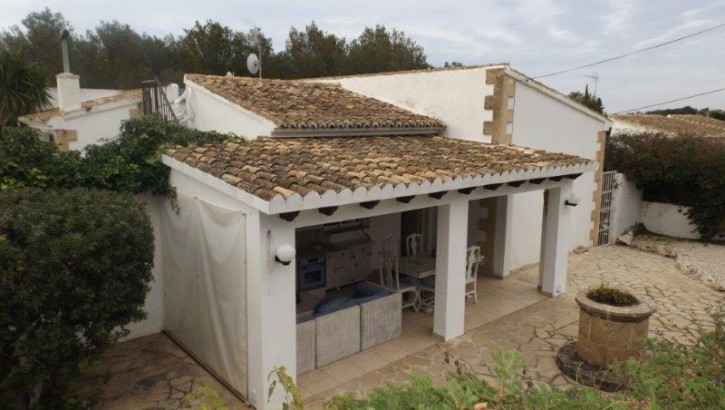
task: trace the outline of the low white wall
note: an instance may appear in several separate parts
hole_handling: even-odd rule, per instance
[[[140,100],[131,100],[94,108],[90,111],[80,111],[68,114],[64,117],[57,117],[50,120],[49,125],[54,129],[77,130],[77,141],[73,141],[69,142],[69,150],[83,151],[86,146],[93,144],[102,144],[104,139],[109,139],[117,136],[120,132],[121,123],[131,118],[130,110],[134,108],[139,104]]]
[[[636,187],[634,183],[628,180],[624,174],[618,173],[615,176],[615,191],[613,192],[612,207],[610,218],[610,228],[609,243],[614,243],[617,237],[621,235],[631,227],[641,222],[642,204],[642,191]]]
[[[691,223],[686,215],[688,208],[683,206],[661,203],[642,201],[641,219],[647,230],[654,233],[677,238],[692,239],[699,239],[700,235],[696,226]]]

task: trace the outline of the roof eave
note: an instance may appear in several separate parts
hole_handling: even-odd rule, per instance
[[[339,192],[329,190],[321,194],[313,191],[304,196],[296,193],[286,198],[281,195],[274,196],[271,200],[267,201],[225,182],[214,176],[167,155],[163,155],[162,161],[171,168],[203,183],[266,214],[271,215],[367,202],[393,199],[403,197],[422,195],[438,192],[480,187],[488,185],[547,178],[553,178],[595,171],[598,165],[596,161],[570,165],[545,167],[525,170],[505,171],[501,173],[452,178],[437,178],[431,182],[390,184],[375,185],[368,188],[362,186],[352,190],[346,188]]]
[[[296,128],[277,128],[272,131],[271,137],[349,137],[372,136],[397,136],[414,135],[418,136],[425,135],[439,135],[443,131],[444,127],[417,127],[403,128],[394,127],[390,128],[310,128],[306,129]]]

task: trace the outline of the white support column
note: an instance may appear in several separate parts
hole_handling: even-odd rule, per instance
[[[267,378],[274,368],[284,366],[288,374],[296,381],[296,348],[295,299],[296,263],[294,259],[288,266],[274,260],[276,249],[284,243],[295,247],[295,232],[293,225],[277,217],[260,214],[259,223],[248,228],[249,247],[248,270],[249,280],[248,295],[249,317],[249,399],[257,410],[280,409],[285,392],[278,382],[273,396],[268,401],[267,394],[271,381]]]
[[[441,336],[447,341],[464,334],[465,294],[465,270],[468,223],[468,202],[466,198],[460,198],[447,205],[438,206],[437,237],[437,246],[434,321],[433,327],[434,333]]]
[[[540,292],[553,297],[565,293],[567,276],[569,225],[571,206],[565,205],[565,201],[572,192],[573,181],[565,179],[560,187],[546,190],[547,196],[545,203],[545,212],[543,220],[540,269]]]
[[[493,270],[494,275],[502,278],[508,275],[511,270],[511,257],[512,231],[511,227],[512,211],[512,203],[510,195],[505,195],[496,198],[496,222],[494,243]]]

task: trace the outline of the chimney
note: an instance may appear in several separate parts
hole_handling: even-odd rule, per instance
[[[63,66],[64,72],[60,74],[56,75],[57,87],[57,101],[59,109],[64,112],[76,110],[81,108],[79,76],[72,74],[70,71],[68,55],[68,45],[69,31],[65,28],[61,35]]]

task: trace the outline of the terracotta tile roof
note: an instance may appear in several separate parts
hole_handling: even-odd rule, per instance
[[[725,137],[725,121],[723,121],[700,115],[671,114],[666,116],[650,114],[633,114],[631,115],[613,115],[612,119],[648,129],[653,132],[660,132],[676,136],[682,136],[687,135],[705,137]]]
[[[131,90],[122,90],[117,94],[110,96],[86,101],[80,104],[83,110],[90,111],[95,107],[117,102],[128,100],[139,99],[141,98],[141,89],[133,89]],[[28,122],[32,121],[39,122],[44,122],[49,120],[52,118],[61,116],[65,113],[56,107],[56,108],[49,109],[26,115],[21,117],[20,120],[24,122]],[[74,112],[78,110],[68,112]]]
[[[378,185],[404,185],[428,183],[441,180],[502,174],[506,172],[536,170],[573,165],[591,165],[591,161],[575,156],[511,146],[497,145],[433,136],[386,137],[279,138],[266,138],[248,141],[235,141],[199,146],[177,147],[165,151],[168,156],[198,169],[266,201],[280,195],[285,199],[297,193],[303,197],[312,191],[321,194],[331,190],[338,193],[346,188],[353,191],[360,187],[368,188]]]
[[[414,113],[399,107],[349,91],[336,84],[319,83],[302,81],[261,79],[241,77],[188,74],[184,78],[246,109],[256,113],[273,122],[278,128],[287,129],[372,128],[425,128],[444,127],[440,120]]]

